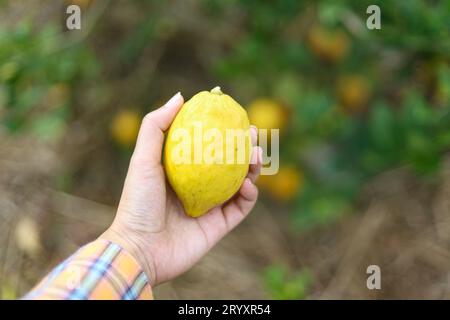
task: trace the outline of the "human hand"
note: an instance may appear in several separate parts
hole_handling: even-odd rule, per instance
[[[101,237],[120,245],[137,259],[148,276],[152,286],[170,280],[188,270],[201,258],[223,237],[242,221],[248,214],[256,202],[258,193],[255,183],[260,171],[262,154],[261,148],[254,146],[252,150],[252,159],[248,174],[236,195],[221,206],[213,208],[206,214],[198,218],[193,218],[186,215],[182,206],[176,195],[166,181],[164,169],[161,162],[164,133],[168,129],[184,102],[183,98],[179,92],[162,107],[146,115],[142,122],[135,149],[131,159],[116,217],[110,227]],[[257,129],[253,126],[251,130],[252,144],[256,144]]]

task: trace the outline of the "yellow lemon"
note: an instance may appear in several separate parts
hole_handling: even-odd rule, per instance
[[[214,207],[220,205],[231,198],[239,189],[248,171],[251,145],[250,138],[250,126],[246,111],[230,96],[222,93],[218,86],[209,92],[203,91],[197,94],[184,104],[171,125],[167,135],[164,153],[164,164],[168,180],[181,202],[187,214],[193,217],[199,217]]]
[[[282,104],[276,101],[266,98],[260,98],[253,101],[248,107],[248,111],[249,115],[250,123],[254,125],[260,129],[280,129],[280,132],[284,131],[287,123],[287,114],[286,110]]]
[[[298,194],[303,185],[304,177],[302,172],[298,169],[292,166],[287,166],[283,167],[280,167],[278,173],[272,176],[266,176],[266,181],[264,184],[268,192],[276,199],[282,201],[288,201],[294,199]],[[259,177],[261,178],[265,176]]]
[[[356,113],[361,111],[365,109],[369,101],[370,96],[371,92],[370,86],[368,82],[363,76],[357,75],[344,75],[339,78],[337,84],[337,89],[336,89],[339,101],[343,108],[343,110],[349,113]]]
[[[137,112],[129,110],[123,110],[117,113],[112,122],[111,129],[111,133],[114,140],[120,145],[126,147],[130,147],[134,145],[140,128],[141,118]]]
[[[307,36],[307,42],[310,49],[315,55],[324,60],[331,63],[335,63],[340,61],[346,56],[349,51],[350,45],[350,41],[347,35],[343,31],[339,30],[328,30],[320,26],[313,26],[310,30]]]

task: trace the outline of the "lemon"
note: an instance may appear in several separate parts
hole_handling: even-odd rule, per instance
[[[298,195],[301,190],[303,185],[304,177],[302,171],[293,166],[284,166],[279,169],[277,174],[269,176],[261,176],[258,180],[262,180],[262,184],[272,197],[280,201],[289,201],[293,199]]]
[[[368,82],[364,77],[360,75],[353,75],[347,75],[341,76],[338,80],[336,89],[339,101],[342,106],[344,111],[348,113],[356,113],[364,110],[368,103],[370,98],[371,92],[370,86]]]
[[[329,30],[324,28],[320,26],[313,26],[310,30],[307,36],[307,42],[311,51],[317,56],[322,59],[328,62],[332,63],[336,63],[344,59],[347,55],[349,51],[350,47],[350,41],[347,35],[343,31],[339,30]]]
[[[134,145],[140,128],[141,118],[137,112],[129,110],[123,110],[117,113],[112,122],[111,127],[111,133],[114,140],[120,145],[124,147],[130,147]]]
[[[218,86],[209,92],[203,91],[197,94],[184,104],[174,120],[167,134],[164,153],[164,164],[168,180],[184,207],[186,214],[193,217],[199,217],[214,207],[220,205],[231,198],[239,189],[248,171],[251,145],[249,131],[250,127],[246,111],[230,96],[222,93]],[[242,133],[242,139],[226,139],[228,133]],[[207,135],[214,136],[214,139],[206,139]],[[183,153],[182,162],[177,156]],[[179,149],[185,152],[178,153]],[[231,148],[232,153],[227,153]],[[198,133],[201,128],[202,134]]]
[[[248,107],[248,111],[249,115],[250,123],[254,125],[260,129],[280,129],[280,132],[284,131],[287,123],[287,114],[285,108],[278,102],[271,99],[265,98],[260,98],[253,101]]]

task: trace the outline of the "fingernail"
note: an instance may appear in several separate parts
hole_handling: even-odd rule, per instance
[[[174,102],[181,98],[181,93],[179,92],[177,92],[174,96],[170,98],[166,104],[166,105]]]
[[[258,162],[259,155],[257,154],[259,153],[257,149],[256,151],[255,148],[252,148],[252,153],[251,155],[250,164],[257,164]]]

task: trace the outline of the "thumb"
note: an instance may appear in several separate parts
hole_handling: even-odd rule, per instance
[[[170,126],[184,102],[184,100],[180,92],[178,92],[163,106],[147,114],[142,121],[132,159],[133,162],[141,163],[147,165],[153,166],[154,165],[160,164],[161,160],[162,147],[164,139],[164,133]]]

